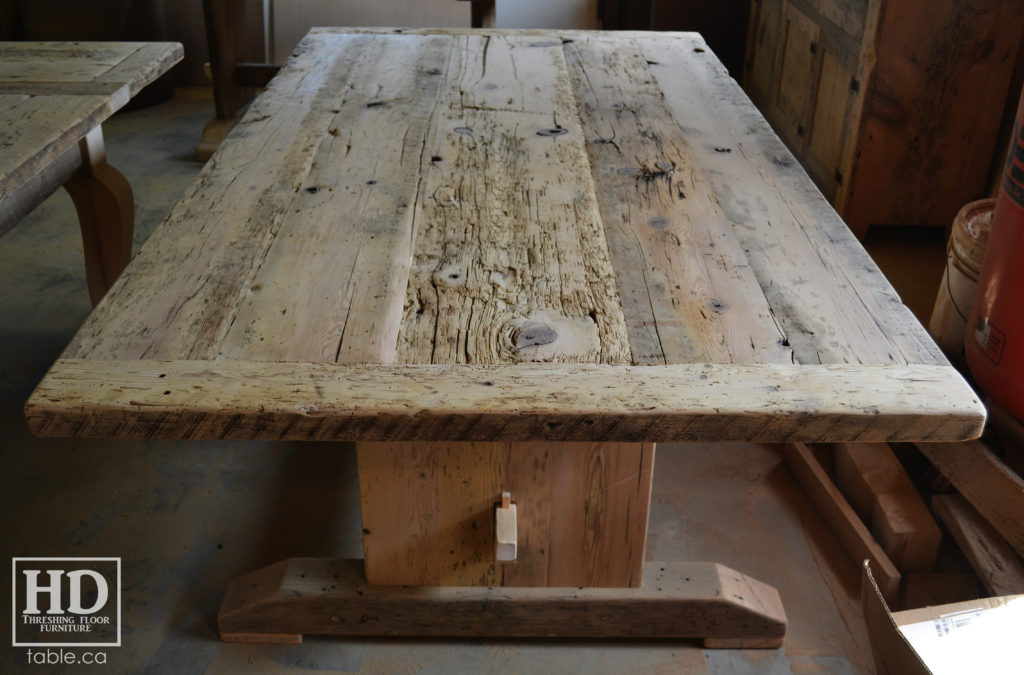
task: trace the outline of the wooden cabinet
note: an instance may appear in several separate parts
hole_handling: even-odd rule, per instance
[[[746,91],[853,230],[861,237],[872,224],[948,225],[962,204],[985,195],[991,162],[1001,153],[997,140],[1006,97],[1018,97],[1009,85],[1024,25],[1024,2],[1009,0],[752,0],[743,81]]]

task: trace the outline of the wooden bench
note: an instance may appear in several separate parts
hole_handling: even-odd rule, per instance
[[[181,60],[183,53],[180,43],[84,42],[0,42],[0,148],[4,148],[0,165],[0,234],[5,233],[62,185],[73,199],[82,229],[88,286],[92,302],[96,304],[130,260],[134,219],[134,204],[130,185],[120,172],[107,163],[101,124],[138,92]]]
[[[696,637],[713,646],[779,646],[786,617],[773,587],[712,563],[644,561],[656,441],[796,441],[955,440],[978,435],[985,410],[698,35],[490,30],[315,29],[258,99],[89,319],[25,406],[29,425],[36,434],[124,438],[356,440],[362,501],[364,561],[292,559],[236,580],[218,618],[225,641],[299,641],[303,633],[443,635]]]

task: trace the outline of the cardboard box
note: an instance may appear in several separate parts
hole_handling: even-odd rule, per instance
[[[938,675],[972,673],[991,675],[1024,673],[1024,595],[1008,595],[896,612],[890,612],[865,560],[861,594],[862,606],[878,673],[896,675]]]

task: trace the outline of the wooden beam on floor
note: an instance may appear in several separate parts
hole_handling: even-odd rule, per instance
[[[870,530],[890,559],[902,572],[934,570],[942,534],[927,507],[917,493],[909,477],[887,443],[844,443],[835,445],[836,483],[863,521],[869,524]]]
[[[902,575],[872,536],[864,524],[821,466],[810,449],[802,443],[793,443],[783,446],[786,461],[826,522],[847,550],[856,561],[870,561],[872,571],[883,594],[891,603],[897,596]]]
[[[1018,554],[1024,557],[1024,480],[1009,468],[979,440],[953,443],[917,443],[916,447],[941,471],[974,508],[1002,535]]]
[[[990,524],[959,494],[934,495],[931,502],[932,508],[948,529],[988,592],[993,595],[1008,595],[1024,593],[1024,562]]]

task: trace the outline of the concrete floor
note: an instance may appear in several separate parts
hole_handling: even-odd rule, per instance
[[[60,191],[0,241],[0,438],[0,536],[5,556],[120,556],[123,560],[124,646],[108,650],[108,672],[196,673],[401,672],[648,673],[865,673],[874,670],[857,604],[858,571],[820,519],[773,447],[750,445],[659,445],[647,552],[649,560],[713,560],[734,567],[778,588],[791,624],[784,649],[763,651],[703,650],[695,643],[345,639],[308,638],[301,646],[224,645],[218,641],[214,618],[229,579],[291,556],[361,556],[360,523],[354,453],[347,444],[88,441],[32,438],[26,430],[21,406],[89,312],[77,224],[69,198]],[[213,106],[209,98],[187,91],[154,108],[116,115],[106,126],[109,156],[133,184],[137,207],[135,247],[141,245],[201,167],[190,156]],[[24,648],[0,654],[0,671],[47,672],[47,666],[27,666]],[[3,608],[10,602],[8,586],[1,583]]]

